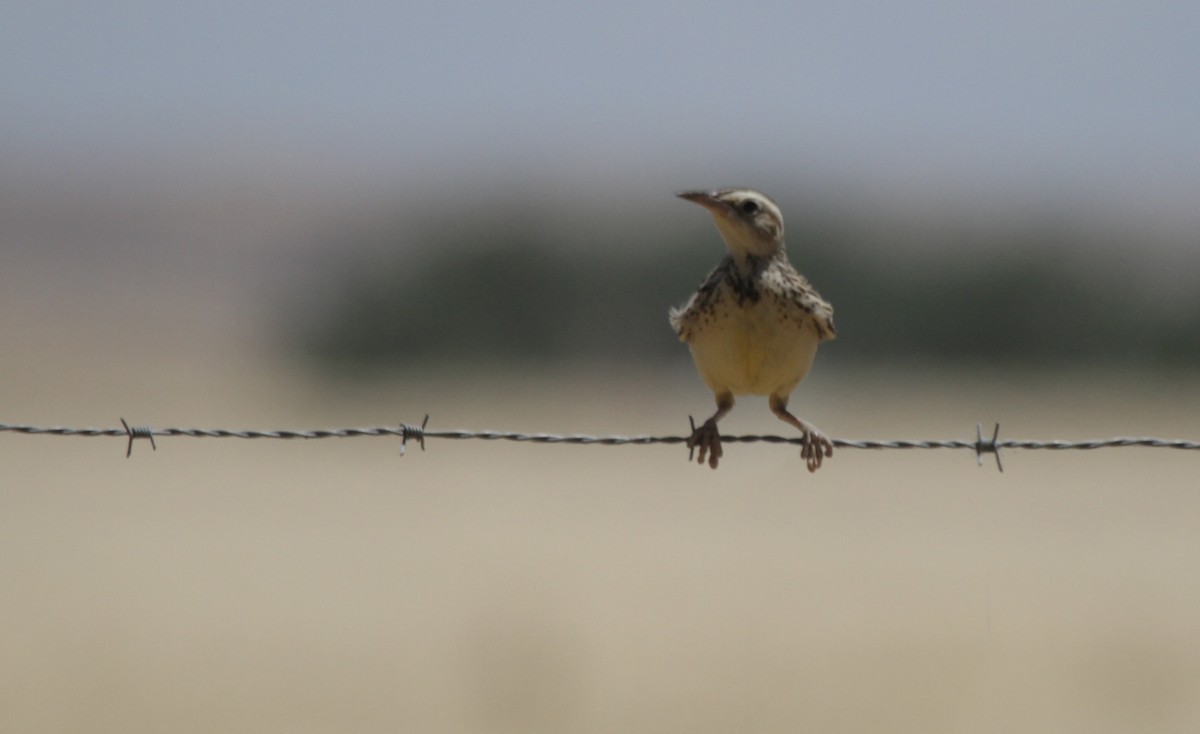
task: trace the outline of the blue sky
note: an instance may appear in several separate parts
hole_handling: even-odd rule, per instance
[[[0,125],[0,156],[66,173],[74,166],[167,176],[252,169],[343,180],[491,181],[513,175],[563,182],[576,178],[659,187],[747,181],[752,177],[832,180],[868,190],[901,191],[916,198],[964,191],[1026,193],[1187,219],[1200,198],[1200,6],[1190,3],[1051,0],[998,3],[904,2],[825,3],[637,2],[395,3],[235,2],[212,0],[204,3],[38,2],[0,10],[0,90],[6,106]]]

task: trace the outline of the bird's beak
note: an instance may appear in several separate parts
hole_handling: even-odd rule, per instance
[[[728,211],[729,205],[717,198],[715,192],[707,191],[687,191],[676,194],[681,198],[700,205],[714,213],[724,213]]]

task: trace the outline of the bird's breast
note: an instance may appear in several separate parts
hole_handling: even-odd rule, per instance
[[[784,304],[767,292],[759,299],[720,298],[702,327],[690,339],[690,348],[699,371],[711,389],[718,392],[725,390],[738,394],[765,395],[790,392],[811,368],[819,338],[814,324],[808,318],[800,321],[789,317]]]

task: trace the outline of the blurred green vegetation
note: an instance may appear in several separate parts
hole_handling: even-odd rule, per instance
[[[636,224],[623,234],[609,231],[557,232],[534,217],[480,218],[426,229],[414,242],[412,224],[382,225],[331,239],[310,287],[290,309],[289,344],[320,367],[361,374],[464,364],[589,361],[615,366],[688,359],[666,323],[667,307],[684,302],[725,251],[706,217],[686,232],[653,232],[635,246],[611,244],[646,229]],[[839,338],[822,356],[840,361],[972,363],[1029,368],[1056,365],[1180,367],[1200,365],[1200,286],[1163,292],[1152,269],[1138,268],[1134,244],[1097,248],[1090,237],[1052,227],[931,232],[899,229],[865,234],[848,221],[789,222],[788,245],[791,259],[835,306]]]

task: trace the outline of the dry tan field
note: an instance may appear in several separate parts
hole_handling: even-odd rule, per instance
[[[965,451],[842,451],[811,476],[792,447],[733,445],[718,472],[686,463],[682,447],[578,447],[435,440],[401,458],[394,438],[289,442],[160,438],[156,452],[143,440],[126,461],[123,440],[0,435],[0,730],[8,732],[675,732],[810,731],[966,732],[1185,732],[1200,729],[1200,453],[1146,449],[1006,453],[1004,474]],[[243,354],[220,359],[197,347],[183,359],[114,353],[96,346],[95,359],[10,358],[0,391],[1,421],[112,426],[123,416],[138,424],[243,428],[301,428],[417,422],[430,411],[432,426],[596,433],[679,433],[711,400],[690,371],[654,379],[570,373],[486,382],[466,376],[353,390],[333,399],[276,367]],[[976,422],[1000,421],[1007,438],[1087,438],[1126,434],[1200,438],[1200,388],[1192,381],[1126,376],[1041,375],[990,382],[978,376],[833,375],[819,370],[794,397],[799,412],[836,437],[970,438]],[[729,432],[783,432],[761,401],[744,400],[727,422]]]

